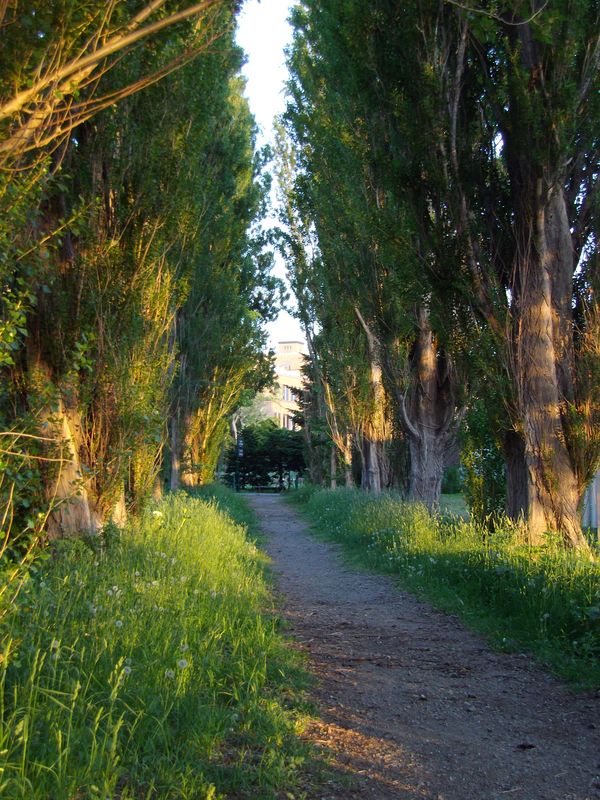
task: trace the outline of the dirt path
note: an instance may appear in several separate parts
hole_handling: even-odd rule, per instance
[[[309,730],[310,739],[334,755],[334,770],[326,789],[309,792],[309,800],[368,798],[410,800],[595,800],[600,797],[600,697],[572,696],[560,683],[533,665],[527,656],[499,654],[490,651],[483,640],[465,630],[454,618],[435,611],[395,588],[391,580],[356,571],[343,564],[337,546],[320,542],[308,533],[305,522],[278,496],[258,495],[248,498],[261,519],[292,634],[308,654],[310,666],[320,680],[314,696],[322,718]],[[348,785],[349,774],[357,781]]]

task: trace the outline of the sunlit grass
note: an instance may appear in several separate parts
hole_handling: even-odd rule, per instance
[[[100,538],[89,545],[76,541],[60,543],[49,558],[37,564],[12,607],[3,609],[0,675],[0,797],[33,800],[80,798],[163,798],[272,797],[277,786],[288,784],[303,755],[294,736],[301,716],[293,708],[298,698],[299,670],[277,631],[263,569],[264,558],[240,527],[213,502],[177,494],[156,505],[106,548]],[[233,500],[235,514],[240,520],[250,513]]]
[[[344,544],[354,559],[379,571],[398,576],[404,586],[445,610],[457,613],[474,627],[489,636],[496,646],[505,649],[528,649],[574,684],[591,688],[600,688],[600,566],[563,549],[552,539],[543,548],[531,549],[523,544],[520,528],[505,521],[497,524],[493,532],[459,516],[431,516],[424,506],[403,502],[397,495],[389,494],[373,497],[357,490],[317,491],[306,489],[296,494],[319,532]]]

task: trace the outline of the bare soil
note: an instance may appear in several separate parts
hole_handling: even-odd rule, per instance
[[[484,640],[465,629],[454,617],[438,612],[399,589],[391,579],[358,571],[344,563],[338,547],[314,538],[299,515],[278,495],[249,496],[266,535],[284,611],[297,646],[308,654],[309,666],[318,679],[313,698],[319,713],[305,734],[331,763],[322,781],[313,781],[305,795],[311,800],[373,798],[384,800],[594,800],[600,799],[600,697],[575,694],[534,664],[528,655],[492,652]]]

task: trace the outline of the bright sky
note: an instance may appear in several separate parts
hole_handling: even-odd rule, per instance
[[[292,31],[287,21],[294,0],[245,0],[239,19],[237,41],[247,54],[247,62],[243,71],[247,81],[246,95],[260,130],[259,145],[273,142],[273,118],[285,110],[284,84],[288,76],[285,64],[284,47],[291,42]],[[298,321],[283,311],[275,321],[267,326],[271,344],[288,339],[304,339]],[[285,266],[278,256],[274,273],[282,279],[285,275]]]

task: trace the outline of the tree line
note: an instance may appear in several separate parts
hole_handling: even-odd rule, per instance
[[[289,104],[278,130],[277,167],[284,232],[281,239],[310,352],[310,391],[303,400],[314,480],[357,482],[372,492],[395,485],[433,509],[439,501],[445,453],[460,430],[465,468],[480,491],[477,509],[482,516],[503,506],[510,518],[525,520],[529,542],[540,543],[546,531],[558,531],[567,547],[587,549],[580,522],[581,497],[600,460],[599,396],[598,231],[600,6],[589,0],[558,0],[552,4],[511,0],[495,4],[430,0],[393,3],[386,0],[302,0],[293,12],[294,40],[289,53]]]
[[[233,41],[239,3],[228,1],[139,0],[101,1],[1,0],[0,7],[0,280],[2,287],[0,337],[0,458],[3,547],[22,533],[62,535],[95,530],[111,519],[118,522],[163,486],[193,485],[211,480],[227,433],[227,417],[245,395],[269,381],[272,370],[262,323],[274,315],[279,284],[270,275],[271,257],[258,223],[264,213],[269,181],[239,74],[244,57]]]

